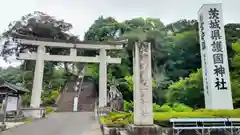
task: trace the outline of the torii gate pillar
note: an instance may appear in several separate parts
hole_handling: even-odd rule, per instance
[[[107,67],[106,54],[106,50],[104,49],[100,49],[100,57],[99,72],[99,107],[103,107],[107,105]]]
[[[44,67],[44,61],[43,56],[45,52],[45,46],[38,46],[37,53],[38,51],[37,55],[35,67],[34,76],[32,92],[31,101],[30,107],[33,108],[39,108],[41,103],[41,96],[39,98],[39,95],[41,95],[42,90],[43,77]],[[37,117],[38,116],[40,116],[39,111],[35,111],[36,114],[32,114]]]

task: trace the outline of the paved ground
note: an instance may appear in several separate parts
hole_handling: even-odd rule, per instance
[[[94,117],[94,113],[88,112],[76,112],[78,113],[72,112],[69,112],[65,113],[56,113],[52,114],[47,118],[42,120],[38,120],[31,123],[24,124],[19,126],[0,133],[0,135],[101,135],[101,133],[98,125]]]
[[[14,127],[17,126],[24,124],[26,123],[24,122],[6,122],[6,128],[9,129]]]

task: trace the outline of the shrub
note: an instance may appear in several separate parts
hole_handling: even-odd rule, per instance
[[[155,112],[154,115],[154,120],[162,122],[167,121],[171,118],[240,118],[240,109],[230,110],[218,110],[201,109],[189,112],[173,112],[175,111],[167,112]],[[110,126],[120,125],[122,126],[126,124],[129,124],[133,122],[133,113],[112,113],[107,116],[104,116],[100,118],[100,122],[105,125]],[[163,105],[166,106],[168,105]]]
[[[153,112],[161,112],[161,106],[155,103],[153,105]]]
[[[133,114],[131,113],[126,113],[120,112],[122,113],[109,113],[108,116],[101,116],[100,119],[100,123],[106,126],[120,126],[120,127],[133,122]]]
[[[54,90],[50,92],[47,91],[42,93],[42,102],[45,106],[49,105],[54,104],[56,100],[59,95],[59,91],[58,90]]]
[[[54,112],[54,111],[53,107],[49,106],[46,106],[46,114],[48,114],[52,112]]]
[[[55,90],[51,92],[50,96],[51,94],[50,98],[51,96],[51,99],[55,101],[59,95],[59,94],[58,90]]]
[[[208,112],[213,110],[209,109],[201,108],[202,109],[193,110],[196,112]]]
[[[133,111],[133,102],[132,101],[128,102],[129,101],[124,100],[124,111],[127,112]]]
[[[172,112],[173,111],[171,107],[169,105],[165,104],[161,106],[161,112]]]
[[[175,103],[172,108],[174,111],[179,112],[192,112],[193,110],[194,109],[183,104],[181,104]]]
[[[24,120],[23,121],[27,123],[30,122],[34,121],[33,120],[32,118],[24,118]]]

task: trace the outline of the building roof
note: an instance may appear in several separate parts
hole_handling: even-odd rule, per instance
[[[6,82],[5,82],[1,84],[0,87],[1,88],[6,87],[18,93],[20,92],[21,93],[25,93],[30,91],[20,86]]]

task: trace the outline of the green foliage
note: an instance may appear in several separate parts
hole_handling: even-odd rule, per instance
[[[193,111],[193,108],[190,107],[183,104],[176,103],[175,102],[172,106],[168,104],[163,104],[162,106],[158,104],[154,103],[153,104],[153,112],[189,112]],[[124,100],[124,110],[125,112],[129,112],[133,111],[133,107],[134,103],[132,101],[128,102],[129,101]]]
[[[22,105],[25,106],[29,106],[30,104],[30,99],[31,97],[29,93],[22,95]]]
[[[163,24],[161,20],[156,18],[134,18],[120,22],[112,17],[103,17],[101,16],[93,23],[84,36],[84,41],[94,41],[98,43],[111,40],[111,41],[125,39],[129,41],[122,51],[108,51],[108,55],[122,58],[121,64],[108,64],[108,84],[116,84],[118,88],[122,93],[125,100],[129,101],[133,101],[132,59],[133,46],[135,41],[146,41],[151,43],[152,51],[153,91],[153,99],[155,104],[153,106],[154,111],[172,112],[179,111],[191,111],[191,109],[179,103],[182,103],[194,108],[200,108],[204,107],[204,102],[202,80],[200,52],[197,21],[184,19],[167,25]],[[21,19],[11,22],[6,32],[2,33],[1,37],[7,40],[3,45],[2,57],[6,58],[14,53],[14,50],[22,50],[25,46],[14,44],[10,45],[12,37],[19,37],[16,34],[31,36],[42,38],[56,39],[63,40],[70,42],[74,42],[79,41],[78,37],[73,35],[69,35],[68,32],[73,26],[63,20],[59,20],[52,16],[39,12],[35,12],[25,15]],[[225,27],[230,65],[233,99],[235,107],[240,107],[240,53],[240,43],[236,41],[240,39],[239,24],[227,24]],[[42,99],[44,105],[50,105],[57,97],[57,92],[52,93],[51,90],[61,89],[68,79],[66,75],[72,75],[68,67],[69,63],[64,63],[64,68],[55,69],[62,63],[54,62],[45,62],[44,73],[43,94]],[[33,72],[35,61],[24,61],[20,68],[16,68],[0,69],[0,79],[14,84],[20,83],[30,90],[32,89]],[[99,77],[98,64],[86,64],[86,68],[85,75],[93,77],[98,84]],[[50,48],[46,50],[52,54],[66,54],[70,52],[63,49],[57,48]],[[98,51],[80,50],[84,55],[95,56]],[[23,104],[29,105],[30,95],[23,95]],[[133,104],[128,101],[126,111],[131,110]],[[30,48],[30,51],[36,51]]]
[[[48,114],[54,112],[54,111],[53,107],[49,106],[46,106],[46,114]]]
[[[232,48],[235,52],[235,55],[230,60],[231,65],[231,69],[232,69],[230,73],[231,77],[231,85],[233,98],[234,106],[238,108],[240,107],[240,90],[239,92],[240,86],[240,69],[239,71],[240,67],[240,41],[237,42],[233,44],[232,43]]]
[[[230,110],[212,110],[200,109],[202,110],[197,110],[189,112],[176,112],[172,111],[168,112],[155,112],[154,115],[154,120],[157,121],[163,122],[167,121],[171,118],[240,118],[240,109]],[[123,126],[128,124],[133,123],[133,113],[112,113],[107,116],[104,116],[100,117],[100,122],[105,125],[108,126]],[[157,124],[159,124],[158,122]]]
[[[51,94],[50,98],[54,100],[56,100],[57,99],[59,95],[59,91],[57,90],[55,90],[51,92]]]
[[[171,108],[172,107],[166,104],[162,105],[160,108],[160,112],[172,112],[174,110]]]
[[[133,102],[132,101],[128,102],[129,101],[124,100],[124,111],[126,112],[133,111]]]
[[[154,120],[160,121],[169,120],[171,118],[240,118],[240,110],[238,109],[234,110],[214,110],[199,112],[201,111],[184,112],[172,112],[156,113],[154,115]]]
[[[125,76],[124,78],[127,82],[129,91],[133,91],[133,80],[132,76]]]
[[[65,75],[65,71],[61,68],[53,70],[51,75],[48,75],[44,74],[46,79],[44,81],[43,88],[47,89],[42,93],[42,101],[44,105],[46,105],[54,103],[57,98],[59,94],[58,88],[59,90],[64,84],[66,80]],[[0,78],[3,82],[4,81],[14,84],[20,84],[29,89],[30,91],[32,88],[33,72],[28,70],[24,70],[17,67],[10,67],[6,69],[2,69],[0,72]],[[25,106],[29,106],[30,104],[31,93],[27,93],[23,95],[22,96],[22,105]]]
[[[192,112],[193,110],[194,109],[183,104],[175,104],[177,103],[173,104],[173,108],[172,106],[173,110],[173,111],[178,112]]]
[[[51,92],[47,91],[42,93],[42,104],[45,105],[49,105],[54,104],[59,95],[59,91],[57,90],[52,90],[54,91],[49,91]]]
[[[24,118],[24,120],[23,121],[27,123],[29,123],[33,121],[33,118]]]
[[[133,114],[131,113],[126,113],[120,112],[122,113],[111,113],[107,115],[109,116],[101,116],[99,119],[101,124],[104,124],[106,126],[112,126],[117,127],[115,126],[120,126],[120,127],[128,124],[133,122]]]
[[[161,106],[157,104],[153,104],[153,112],[189,112],[193,111],[193,108],[190,107],[183,104],[176,103],[175,102],[172,106],[167,103],[165,104],[164,104]]]
[[[165,95],[166,101],[169,103],[183,103],[192,107],[197,108],[203,108],[204,106],[204,97],[202,76],[202,72],[200,68],[197,72],[191,74],[187,77],[176,82],[170,85],[167,89]],[[230,64],[231,70],[230,69],[231,78],[231,85],[233,98],[233,102],[236,109],[240,107],[240,90],[239,92],[240,86],[240,58],[240,42],[235,42],[237,43],[232,44],[232,49],[235,51],[235,55],[230,59],[231,66]]]
[[[174,83],[168,87],[166,94],[166,99],[168,103],[183,103],[189,106],[196,108],[200,108],[204,107],[204,102],[203,87],[202,76],[202,72],[200,68],[196,73],[194,73],[190,74],[190,76],[184,79],[180,79],[179,81]]]
[[[155,103],[153,105],[153,112],[160,112],[161,110],[161,106]]]
[[[99,75],[98,66],[97,64],[87,64],[85,68],[85,74],[86,76],[90,76],[95,79],[97,79]]]

